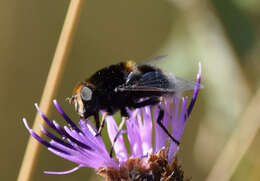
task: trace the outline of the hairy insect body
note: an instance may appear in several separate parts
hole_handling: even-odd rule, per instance
[[[98,135],[100,134],[104,125],[105,116],[108,114],[112,115],[119,110],[122,116],[122,121],[120,125],[114,141],[116,141],[120,131],[121,130],[126,119],[128,117],[127,108],[133,109],[143,107],[147,105],[154,105],[159,103],[163,97],[167,97],[186,90],[193,90],[195,86],[194,82],[186,80],[176,77],[172,74],[165,73],[155,66],[142,64],[138,65],[131,61],[126,61],[106,67],[94,73],[91,77],[80,83],[74,88],[73,95],[70,99],[70,103],[75,104],[75,109],[81,118],[86,119],[91,116],[94,116],[96,124],[96,128],[98,129]],[[163,108],[161,107],[157,122],[161,127],[173,141],[179,144],[178,140],[174,139],[161,122],[164,112]],[[100,123],[99,114],[100,109],[105,112]]]
[[[123,116],[127,116],[125,109],[127,107],[131,108],[135,108],[137,104],[141,98],[152,97],[157,97],[162,95],[162,92],[146,91],[140,91],[121,90],[125,87],[134,86],[143,77],[141,76],[149,72],[162,72],[156,68],[151,66],[145,65],[136,66],[136,64],[130,61],[126,61],[115,65],[112,65],[101,70],[96,72],[96,73],[80,85],[85,85],[91,88],[92,92],[92,101],[84,101],[83,99],[83,104],[86,109],[83,117],[88,117],[92,115],[96,114],[96,111],[103,110],[109,114],[113,114],[119,110]],[[155,101],[154,104],[158,102],[159,101]]]

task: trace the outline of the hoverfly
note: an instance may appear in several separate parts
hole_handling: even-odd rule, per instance
[[[188,90],[193,90],[196,84],[195,82],[176,77],[172,74],[164,72],[160,69],[152,65],[142,64],[138,65],[132,61],[125,61],[104,68],[98,71],[84,81],[76,85],[73,91],[73,95],[69,100],[70,103],[75,105],[75,109],[76,111],[82,119],[86,119],[91,116],[94,116],[97,130],[98,130],[97,135],[100,135],[104,125],[106,115],[111,115],[120,110],[122,120],[120,124],[111,149],[110,155],[112,156],[112,152],[113,146],[119,135],[127,118],[128,118],[127,107],[131,109],[140,108],[149,105],[157,105],[163,98]],[[169,132],[165,126],[161,123],[164,113],[164,109],[160,105],[160,110],[157,122],[167,135],[179,146],[179,140],[176,140]],[[105,111],[100,122],[99,113],[100,110]],[[161,57],[155,58],[160,59]]]

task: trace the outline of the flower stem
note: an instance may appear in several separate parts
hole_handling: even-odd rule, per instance
[[[53,100],[56,95],[59,85],[65,66],[74,35],[75,34],[76,26],[78,22],[80,14],[80,10],[81,10],[83,6],[84,0],[71,0],[67,13],[65,20],[60,36],[56,49],[54,56],[49,72],[40,103],[40,109],[48,115],[50,106]],[[39,142],[35,141],[32,137],[30,137],[28,143],[20,170],[17,181],[27,181],[31,180],[32,173],[36,163],[37,157],[39,150]],[[42,135],[39,125],[45,124],[44,123],[38,111],[35,119],[33,129],[38,135]]]

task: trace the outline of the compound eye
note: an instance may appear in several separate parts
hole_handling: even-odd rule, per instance
[[[81,98],[85,101],[90,101],[92,98],[92,93],[93,93],[91,89],[87,87],[83,87],[81,90]]]

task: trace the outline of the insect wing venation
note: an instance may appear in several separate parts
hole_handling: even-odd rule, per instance
[[[166,73],[158,72],[149,72],[145,74],[140,78],[141,79],[129,85],[123,85],[118,87],[118,90],[123,92],[126,91],[138,91],[161,92],[166,94],[168,93],[170,94],[177,93],[190,90],[194,90],[196,83],[192,81],[183,79],[176,76],[170,73],[164,74]]]

